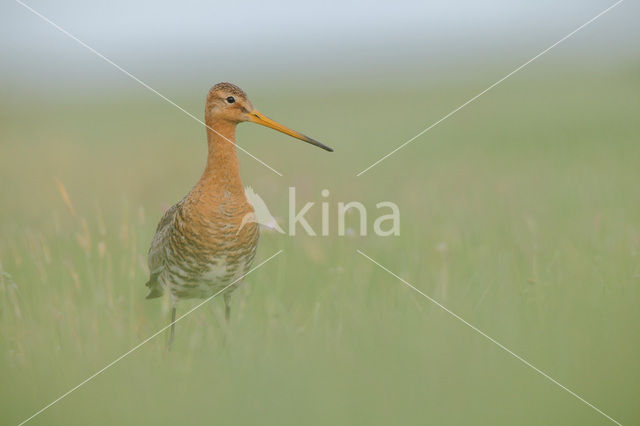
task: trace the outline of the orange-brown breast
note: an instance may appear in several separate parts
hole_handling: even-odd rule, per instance
[[[207,297],[219,291],[247,273],[255,256],[259,235],[258,224],[251,222],[240,228],[244,216],[254,211],[243,194],[233,194],[226,190],[210,191],[197,184],[176,210],[172,225],[165,246],[166,253],[164,270],[158,278],[164,288],[170,288],[173,295],[178,298]]]

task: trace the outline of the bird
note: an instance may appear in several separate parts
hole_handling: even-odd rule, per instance
[[[208,92],[205,104],[205,117],[208,151],[205,169],[197,182],[184,198],[166,210],[160,220],[148,252],[149,279],[145,285],[150,289],[146,299],[158,298],[168,292],[171,303],[171,329],[167,348],[171,349],[174,338],[176,307],[179,300],[197,298],[206,299],[224,290],[225,318],[229,322],[231,293],[240,283],[242,277],[248,273],[256,253],[259,237],[259,223],[245,220],[255,213],[246,195],[241,179],[235,141],[236,126],[243,122],[251,122],[268,127],[331,152],[332,148],[287,127],[271,119],[255,109],[244,91],[234,84],[223,82],[214,85]]]

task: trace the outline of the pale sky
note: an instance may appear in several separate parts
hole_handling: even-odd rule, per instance
[[[318,73],[358,72],[360,66],[392,70],[401,64],[404,70],[431,64],[454,64],[459,61],[496,60],[507,54],[531,56],[559,39],[616,1],[600,0],[544,1],[420,1],[398,2],[328,1],[317,2],[285,1],[216,1],[194,0],[166,2],[113,0],[108,2],[25,0],[32,7],[130,71],[165,80],[191,78],[203,73],[280,76],[307,71]],[[121,79],[83,48],[13,0],[4,0],[0,6],[0,57],[3,67],[0,85],[19,85],[27,81],[42,84],[48,79],[95,81],[106,85]],[[637,1],[627,0],[566,43],[565,54],[614,54],[630,60],[639,58],[640,32],[638,22],[640,8]]]

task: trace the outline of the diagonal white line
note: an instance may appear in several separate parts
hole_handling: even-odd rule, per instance
[[[568,34],[524,63],[511,72],[482,91],[429,126],[410,139],[376,161],[363,170],[356,174],[357,178],[415,140],[477,99],[516,73],[572,36],[617,6],[625,0],[619,0]]]
[[[163,332],[171,326],[189,315],[196,310],[233,285],[283,252],[283,250],[280,250],[274,254],[225,287],[224,288],[197,305],[181,316],[141,342],[87,378],[51,402],[29,417],[21,422],[18,426],[21,426],[28,422],[75,391],[82,386],[112,366]]]
[[[233,144],[235,143],[221,134],[191,113],[147,84],[87,44],[51,20],[20,0],[15,1],[34,14],[93,53],[138,83],[164,100],[204,126],[221,137],[228,142]],[[284,176],[280,172],[276,170],[257,157],[252,154],[240,146],[235,144],[237,148],[261,164],[280,176]]]
[[[390,270],[358,249],[356,250],[358,253],[372,262],[385,271],[399,280],[407,286],[421,295],[473,330],[493,343],[541,375],[590,407],[614,423],[621,426],[619,422],[576,393],[560,383],[552,377],[538,368],[522,357],[515,353],[505,346],[455,313],[449,309]]]

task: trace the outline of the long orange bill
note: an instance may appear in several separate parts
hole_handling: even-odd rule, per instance
[[[267,117],[258,111],[254,110],[249,113],[249,121],[268,127],[283,133],[321,148],[332,153],[333,149],[305,135],[293,130],[288,128],[277,122]]]

